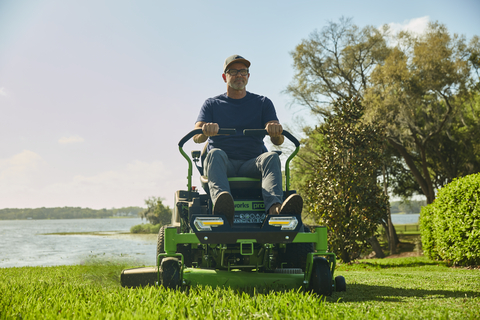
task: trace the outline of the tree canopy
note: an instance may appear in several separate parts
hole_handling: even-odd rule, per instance
[[[426,31],[419,35],[408,32],[392,33],[387,26],[378,29],[368,25],[362,29],[352,24],[351,20],[342,18],[338,23],[332,22],[322,29],[311,34],[310,38],[302,41],[292,53],[296,74],[286,91],[292,95],[294,101],[325,117],[332,113],[331,105],[334,100],[354,95],[361,98],[366,109],[363,121],[384,126],[391,156],[401,159],[400,164],[403,168],[390,168],[396,187],[393,191],[400,192],[403,197],[417,190],[426,196],[428,204],[434,200],[436,190],[456,177],[480,171],[479,106],[479,90],[480,42],[478,36],[474,36],[469,42],[462,36],[450,34],[445,26],[439,23],[430,23]]]
[[[163,199],[160,197],[151,197],[145,200],[144,201],[148,208],[139,213],[140,216],[148,221],[154,225],[160,224],[161,225],[166,225],[170,223],[172,218],[172,211],[169,206],[164,206],[162,202]]]

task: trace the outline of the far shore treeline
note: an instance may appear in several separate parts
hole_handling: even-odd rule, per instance
[[[63,207],[47,208],[43,207],[41,208],[26,208],[20,209],[12,208],[0,209],[0,220],[15,220],[38,219],[88,219],[103,218],[128,217],[132,218],[139,217],[139,213],[145,210],[145,208],[139,207],[127,207],[107,209],[95,209],[75,207]],[[390,203],[391,207],[391,212],[394,214],[415,214],[420,213],[421,207],[426,205],[424,201],[410,200],[412,201],[393,201]]]
[[[106,209],[95,209],[75,207],[63,207],[47,208],[43,207],[33,209],[29,208],[19,209],[10,208],[0,209],[0,220],[13,220],[36,219],[86,219],[105,218],[122,217],[131,218],[138,217],[138,213],[145,210],[145,208],[139,207],[129,207]]]

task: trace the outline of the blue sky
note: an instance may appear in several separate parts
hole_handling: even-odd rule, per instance
[[[452,33],[465,34],[469,40],[473,35],[480,35],[480,1],[242,1],[120,1],[0,0],[0,208],[22,208],[72,206],[99,208],[143,205],[143,200],[150,196],[161,196],[171,207],[174,191],[186,188],[187,163],[178,152],[177,141],[193,127],[199,109],[206,98],[225,92],[225,85],[221,77],[224,58],[232,54],[241,54],[252,62],[248,91],[268,96],[275,103],[281,123],[295,129],[295,118],[304,118],[303,123],[311,121],[308,112],[299,106],[291,105],[291,98],[283,92],[294,74],[290,52],[314,31],[341,17],[351,17],[358,26],[391,24],[396,29],[408,28],[421,31],[429,21],[438,21],[445,24]],[[186,149],[200,149],[191,142]]]

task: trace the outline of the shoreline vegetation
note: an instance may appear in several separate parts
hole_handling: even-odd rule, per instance
[[[117,218],[139,218],[139,213],[145,210],[145,208],[139,207],[127,207],[107,209],[95,209],[75,207],[61,207],[47,208],[44,207],[40,208],[25,208],[21,209],[11,208],[0,209],[0,220],[32,220],[55,219],[94,219]]]
[[[31,220],[54,219],[94,219],[117,218],[138,218],[140,212],[145,211],[145,208],[132,206],[133,207],[127,207],[107,209],[94,209],[77,207],[31,208],[8,208],[0,209],[0,220]],[[405,201],[394,201],[390,202],[391,210],[391,214],[419,214],[421,207],[426,205],[425,200],[407,200]],[[146,229],[146,227],[138,227],[137,229]]]

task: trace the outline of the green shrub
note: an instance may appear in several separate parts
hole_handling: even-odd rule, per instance
[[[161,224],[155,224],[157,225],[149,224],[139,224],[141,225],[136,225],[132,227],[131,226],[130,232],[133,233],[139,233],[146,234],[151,233],[155,234],[158,233],[161,226]]]
[[[432,259],[443,260],[456,265],[480,265],[480,173],[478,173],[454,180],[443,188],[439,190],[436,200],[431,204],[422,208],[420,216],[420,221],[423,249],[425,254]]]

